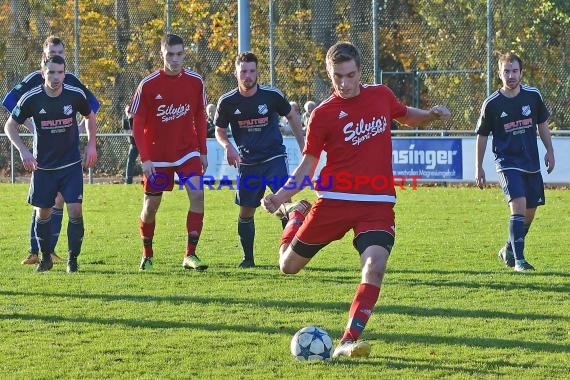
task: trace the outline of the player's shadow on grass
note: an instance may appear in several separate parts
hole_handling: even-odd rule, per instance
[[[391,344],[421,344],[427,347],[439,344],[446,345],[501,349],[513,349],[527,351],[563,353],[570,351],[570,345],[545,342],[536,342],[523,340],[479,337],[451,336],[443,336],[405,333],[385,333],[367,332],[367,339],[373,340],[384,341]]]
[[[401,279],[387,276],[384,282],[385,285],[391,284],[395,285],[406,286],[444,287],[476,289],[491,289],[501,291],[535,291],[539,292],[570,293],[570,284],[554,284],[550,283],[538,284],[515,282],[496,282],[488,283],[483,280],[480,282],[468,281],[424,280],[408,278],[409,279]]]
[[[445,365],[435,357],[432,359],[410,359],[402,357],[388,356],[384,355],[382,345],[373,345],[371,357],[365,358],[360,358],[356,360],[342,357],[327,364],[327,365],[347,367],[358,367],[364,365],[372,365],[376,367],[378,371],[378,379],[385,368],[399,370],[413,369],[417,377],[425,376],[429,377],[433,377],[433,371],[438,371],[439,377],[446,376],[455,376],[459,373],[466,374],[479,377],[492,375],[495,377],[500,374],[497,370],[498,365],[497,361],[493,361],[489,369],[478,368],[474,368],[472,363],[456,361],[456,363],[449,364],[450,360],[445,358]],[[514,364],[504,363],[500,367],[514,367],[509,369],[509,371],[520,367]]]
[[[9,320],[31,321],[55,323],[69,323],[73,325],[80,324],[93,324],[105,326],[123,326],[131,328],[166,329],[187,329],[218,332],[223,331],[243,333],[284,334],[288,336],[292,335],[296,332],[296,328],[262,326],[249,324],[240,325],[222,324],[213,323],[209,321],[204,323],[135,319],[126,319],[94,317],[72,317],[57,315],[41,315],[19,313],[8,315],[0,315],[0,320]],[[474,338],[397,333],[368,333],[367,338],[372,340],[385,341],[390,343],[421,344],[428,346],[438,344],[486,348],[515,349],[527,351],[548,352],[569,352],[570,345],[552,343],[517,340],[511,340],[492,338]]]
[[[442,376],[456,376],[460,373],[465,375],[476,376],[491,375],[495,377],[508,374],[514,371],[519,372],[521,368],[534,368],[534,364],[528,364],[500,359],[488,360],[474,364],[472,361],[451,360],[443,355],[439,357],[436,349],[429,354],[434,357],[430,359],[409,358],[394,356],[386,356],[381,353],[376,353],[382,357],[385,367],[398,370],[410,369],[411,368],[421,371],[429,371],[425,374],[432,374],[432,371],[437,370],[440,378]],[[556,369],[558,373],[564,373],[568,368],[564,366],[554,366],[549,364],[548,369]]]
[[[530,273],[517,273],[505,267],[499,269],[495,271],[462,270],[448,270],[424,269],[420,270],[412,269],[401,269],[388,266],[386,274],[401,274],[424,275],[434,274],[451,276],[452,275],[466,275],[470,276],[485,275],[493,275],[493,276],[505,274],[505,275],[522,276],[545,277],[557,276],[565,278],[570,276],[570,272],[541,271],[537,271]]]
[[[265,308],[281,309],[288,311],[297,309],[301,312],[320,311],[326,310],[337,313],[344,313],[346,308],[346,302],[313,302],[303,299],[302,301],[290,300],[260,299],[257,293],[251,298],[239,298],[185,295],[157,296],[153,295],[109,294],[83,294],[66,293],[40,292],[36,294],[46,299],[51,298],[56,298],[113,302],[121,301],[147,303],[171,303],[175,305],[183,305],[189,303],[196,304],[211,305],[215,303],[226,306],[253,306]],[[547,314],[515,313],[490,310],[472,310],[448,308],[428,308],[415,306],[389,305],[380,304],[377,311],[383,315],[392,314],[401,316],[422,317],[432,317],[461,318],[513,320],[517,321],[530,320],[539,320],[552,321],[557,320],[570,322],[570,317]],[[13,297],[28,296],[30,292],[20,291],[8,291],[0,290],[0,296]]]

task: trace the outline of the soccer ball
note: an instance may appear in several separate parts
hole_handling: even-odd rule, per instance
[[[332,340],[326,331],[318,327],[312,326],[301,328],[293,337],[290,346],[292,355],[298,360],[312,360],[329,361],[332,355],[333,344]]]

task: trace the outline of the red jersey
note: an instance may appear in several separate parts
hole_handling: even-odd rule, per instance
[[[395,203],[395,193],[393,181],[391,127],[392,119],[404,116],[407,112],[406,106],[399,102],[391,90],[383,85],[361,85],[359,95],[345,100],[335,93],[315,108],[310,118],[304,152],[318,158],[323,150],[327,153],[326,165],[321,171],[316,183],[317,195],[321,198],[361,201],[388,202]]]
[[[188,69],[184,69],[177,75],[168,75],[161,69],[150,74],[141,81],[134,95],[129,112],[134,114],[133,133],[142,161],[152,160],[155,167],[162,167],[179,166],[192,157],[207,154],[206,139],[207,133],[205,109],[206,97],[204,84],[200,75]]]

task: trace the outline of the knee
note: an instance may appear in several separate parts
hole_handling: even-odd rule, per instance
[[[283,262],[281,262],[280,265],[280,271],[284,274],[290,275],[297,274],[300,270],[301,268],[293,266],[293,265]]]
[[[70,219],[73,219],[82,218],[82,208],[80,203],[76,203],[72,204],[68,204],[68,215]]]
[[[204,204],[204,191],[202,190],[191,190],[189,193],[189,199],[191,203],[192,204],[196,205],[200,205]]]
[[[376,255],[367,258],[362,267],[362,274],[366,276],[376,277],[381,278],[385,272],[387,264],[387,255]]]

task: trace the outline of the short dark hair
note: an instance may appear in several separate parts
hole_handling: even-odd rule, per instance
[[[42,69],[48,66],[47,65],[47,64],[52,63],[59,64],[63,64],[65,69],[65,67],[66,63],[64,58],[60,56],[56,55],[52,56],[46,57],[43,58],[41,66],[42,66]]]
[[[326,64],[327,68],[332,67],[332,65],[354,60],[355,64],[359,70],[361,66],[361,56],[360,52],[356,46],[349,42],[338,42],[330,47],[326,55]]]
[[[43,49],[47,48],[50,45],[60,45],[65,46],[63,42],[59,37],[54,35],[49,35],[44,41],[43,45]]]
[[[184,42],[182,38],[178,35],[174,34],[167,34],[162,37],[161,42],[161,47],[172,46],[179,45],[183,45],[184,47]]]
[[[254,62],[257,68],[258,63],[258,59],[254,53],[250,51],[240,53],[237,57],[236,56],[235,63],[236,68],[242,62]]]
[[[500,55],[498,61],[499,69],[500,71],[501,64],[507,63],[507,62],[511,63],[515,62],[515,61],[519,63],[519,68],[521,72],[523,68],[523,64],[522,61],[519,56],[513,53],[509,52]]]

